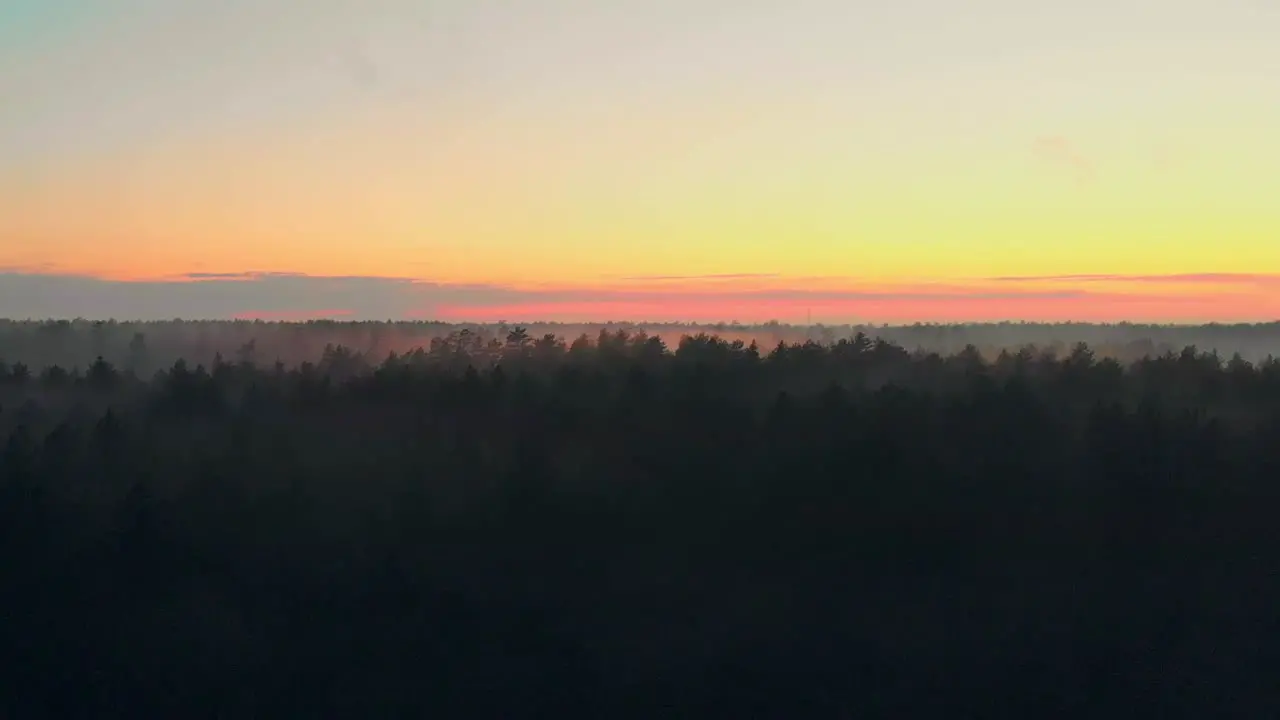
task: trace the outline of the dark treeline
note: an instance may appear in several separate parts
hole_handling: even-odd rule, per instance
[[[0,346],[6,359],[33,367],[57,366],[83,369],[99,355],[119,367],[147,375],[170,366],[178,359],[209,366],[219,354],[230,361],[247,356],[262,364],[282,362],[289,368],[319,357],[327,345],[343,346],[378,363],[392,352],[403,353],[419,347],[459,343],[461,331],[467,330],[468,352],[485,363],[499,354],[515,324],[455,324],[423,321],[353,322],[322,320],[300,323],[259,321],[193,321],[127,322],[77,320],[21,321],[0,319]],[[881,325],[791,325],[772,322],[761,324],[598,323],[582,324],[542,323],[522,325],[526,333],[537,339],[551,333],[568,341],[594,341],[601,332],[643,332],[675,347],[683,336],[705,333],[771,348],[779,344],[812,341],[827,344],[862,333],[913,350],[955,354],[971,344],[990,361],[1003,350],[1015,351],[1026,346],[1062,355],[1083,341],[1099,356],[1127,362],[1192,346],[1228,357],[1237,353],[1254,363],[1280,353],[1280,323],[1197,325],[1090,324],[1086,323],[1012,323]]]
[[[381,356],[334,344],[293,368],[246,345],[208,363],[181,360],[145,373],[103,357],[79,366],[28,365],[0,344],[0,705],[1,717],[845,717],[1275,717],[1280,710],[1280,362],[1223,357],[1191,347],[1121,363],[1080,344],[1061,352],[1024,348],[987,357],[975,345],[950,354],[913,350],[865,335],[764,347],[698,334],[669,348],[661,337],[608,329],[581,341],[513,328],[501,339],[462,329],[417,350]],[[140,370],[152,349],[150,332],[134,358]]]

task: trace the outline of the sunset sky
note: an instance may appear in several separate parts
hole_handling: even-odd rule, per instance
[[[0,0],[0,316],[234,317],[414,317],[465,320],[752,320],[888,322],[989,319],[1195,321],[1280,320],[1280,3],[1275,0],[891,0],[306,0]]]

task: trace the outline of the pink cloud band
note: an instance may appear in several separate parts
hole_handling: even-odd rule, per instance
[[[31,273],[0,274],[0,308],[9,318],[96,317],[126,319],[211,318],[301,320],[325,317],[352,319],[435,318],[443,320],[578,321],[619,320],[645,321],[750,322],[774,319],[793,322],[948,322],[1008,320],[1201,322],[1264,321],[1280,317],[1280,276],[1260,274],[1088,275],[1005,277],[943,283],[864,281],[852,278],[794,279],[771,275],[667,276],[597,285],[516,287],[490,284],[451,284],[401,278],[359,277],[317,277],[286,273],[209,273],[165,281],[116,281],[85,277]]]

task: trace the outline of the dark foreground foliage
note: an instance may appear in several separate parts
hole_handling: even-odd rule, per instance
[[[769,352],[700,335],[670,353],[659,340],[610,333],[577,345],[515,332],[482,364],[458,345],[392,357],[375,367],[334,346],[315,365],[259,367],[248,356],[203,367],[180,363],[143,381],[101,359],[80,372],[0,364],[0,717],[549,717],[1162,717],[1276,717],[1280,707],[1280,363],[1225,362],[1192,349],[1123,366],[1080,347],[1060,359],[1024,350],[987,362],[973,349],[944,358],[858,337],[831,345],[783,345]]]

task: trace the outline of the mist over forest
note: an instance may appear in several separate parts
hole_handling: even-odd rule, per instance
[[[971,325],[894,328],[625,326],[457,326],[423,323],[5,323],[0,335],[0,718],[496,717],[513,718],[784,717],[1274,717],[1280,710],[1276,608],[1280,601],[1280,362],[1269,354],[1278,326]]]
[[[535,341],[552,335],[569,344],[598,343],[601,333],[660,338],[669,348],[677,347],[683,337],[707,334],[732,342],[755,343],[767,352],[781,343],[815,342],[827,345],[862,334],[872,339],[881,339],[909,350],[950,354],[971,346],[991,361],[1003,350],[1016,351],[1025,348],[1062,356],[1078,343],[1086,343],[1097,355],[1127,362],[1182,350],[1189,346],[1227,358],[1236,354],[1253,363],[1280,354],[1280,323],[1176,325],[1067,323],[1000,323],[884,325],[701,324],[663,323],[526,323],[470,324],[403,321],[336,321],[280,322],[256,320],[123,322],[78,320],[21,321],[0,319],[0,348],[5,359],[35,367],[85,368],[99,356],[136,372],[149,373],[171,366],[178,359],[209,366],[219,354],[225,361],[249,358],[261,363],[283,362],[288,367],[319,361],[327,347],[339,346],[375,366],[390,354],[464,346],[479,363],[495,361],[511,330],[520,329]]]

